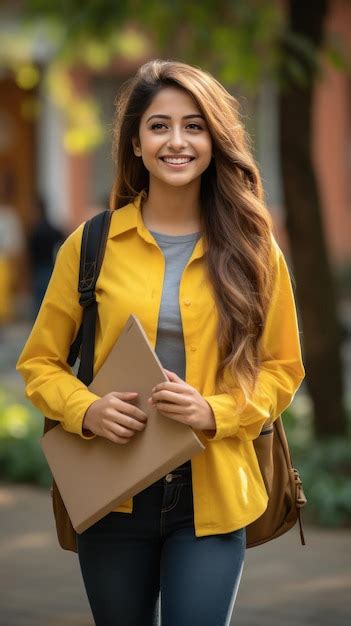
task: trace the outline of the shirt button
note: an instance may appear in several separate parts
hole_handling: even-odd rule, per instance
[[[189,299],[185,299],[184,301],[184,305],[187,306],[189,306],[191,304],[191,300]]]
[[[173,476],[172,473],[170,473],[166,475],[165,479],[167,482],[171,482],[173,480]]]
[[[195,352],[197,348],[196,347],[193,343],[190,347],[190,350],[194,352],[194,350]]]

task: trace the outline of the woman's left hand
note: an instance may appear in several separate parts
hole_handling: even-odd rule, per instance
[[[169,381],[155,385],[152,391],[152,395],[147,402],[154,404],[158,411],[165,416],[185,424],[199,430],[215,430],[216,427],[214,415],[211,407],[196,389],[184,381],[175,373],[164,369]]]

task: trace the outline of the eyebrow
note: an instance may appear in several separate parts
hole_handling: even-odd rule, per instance
[[[162,114],[154,114],[150,116],[147,121],[148,122],[153,118],[171,119],[171,116],[166,115]],[[188,114],[190,115],[186,115],[181,119],[200,118],[204,120],[205,120],[204,116],[203,116],[200,114]]]

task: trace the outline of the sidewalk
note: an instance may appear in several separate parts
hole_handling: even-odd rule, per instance
[[[324,530],[312,527],[305,527],[306,545],[301,547],[297,525],[289,533],[263,546],[247,550],[243,575],[231,624],[241,626],[348,626],[351,622],[350,598],[351,594],[351,570],[350,566],[351,534],[349,530]],[[94,626],[82,581],[76,554],[61,549],[57,542],[49,490],[30,486],[0,483],[0,626]]]

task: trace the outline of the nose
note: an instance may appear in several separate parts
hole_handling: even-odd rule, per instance
[[[177,151],[182,148],[186,145],[186,141],[181,128],[175,126],[172,130],[168,141],[167,144],[168,147],[176,149]]]

